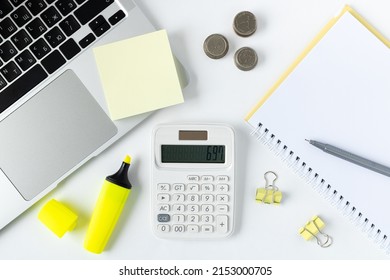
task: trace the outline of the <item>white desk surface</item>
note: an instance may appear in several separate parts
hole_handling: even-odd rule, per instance
[[[139,5],[157,28],[167,29],[174,52],[190,72],[191,78],[189,86],[184,90],[185,103],[156,112],[138,127],[113,146],[79,170],[52,192],[0,232],[0,259],[210,259],[388,259],[389,257],[337,210],[304,183],[277,158],[250,135],[250,129],[243,119],[245,115],[327,22],[347,3],[357,10],[360,14],[388,38],[390,34],[388,15],[390,2],[386,0],[352,0],[348,2],[337,0],[275,0],[271,1],[233,0],[136,0]],[[221,122],[234,126],[236,133],[236,187],[236,232],[228,239],[205,241],[163,240],[152,235],[150,223],[151,131],[156,124],[178,121],[189,122]],[[104,178],[117,169],[125,154],[129,154],[134,158],[130,173],[133,191],[106,251],[100,255],[91,254],[83,249],[83,242],[90,216]],[[79,223],[75,230],[60,239],[46,229],[37,219],[38,210],[51,198],[67,203],[79,214]],[[324,231],[334,238],[334,244],[326,249],[320,248],[313,240],[306,243],[298,233],[298,229],[310,218],[317,213],[328,223]],[[280,206],[256,204],[254,200],[255,189],[264,185],[263,173],[270,170],[277,172],[279,176],[277,184],[284,194],[284,198]],[[230,42],[230,50],[224,58],[219,60],[209,59],[203,52],[203,40],[212,33],[223,33]],[[242,38],[236,35],[232,28],[233,17],[242,10],[252,11],[258,18],[258,30],[250,38]],[[238,71],[233,62],[234,51],[243,46],[253,47],[260,56],[260,62],[254,70],[248,72]],[[275,117],[285,118],[281,109],[275,112]]]

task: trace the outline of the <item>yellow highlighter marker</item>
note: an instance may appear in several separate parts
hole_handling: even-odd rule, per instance
[[[130,166],[131,158],[127,154],[119,170],[114,174],[106,177],[101,191],[98,198],[89,226],[84,244],[84,248],[89,251],[98,254],[102,253],[113,231],[127,199],[131,191],[132,186],[128,178],[128,170]]]

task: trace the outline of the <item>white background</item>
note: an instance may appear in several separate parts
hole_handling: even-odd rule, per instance
[[[261,0],[164,0],[138,0],[137,3],[158,29],[167,29],[173,51],[189,71],[191,79],[189,86],[184,90],[185,103],[158,111],[122,139],[63,182],[52,192],[0,232],[0,259],[7,259],[178,259],[285,259],[364,259],[385,259],[389,258],[351,222],[294,174],[278,159],[250,136],[250,130],[243,118],[253,106],[321,29],[347,2],[335,0],[275,0],[271,1]],[[188,122],[220,122],[233,126],[236,132],[236,198],[236,226],[234,234],[229,239],[202,241],[166,240],[156,238],[152,233],[150,223],[151,131],[156,124],[179,121]],[[105,176],[116,171],[126,154],[130,154],[133,159],[130,173],[133,190],[117,227],[105,252],[99,256],[83,250],[83,241],[94,205]],[[76,229],[59,239],[38,221],[37,215],[42,206],[52,198],[64,202],[80,215]],[[348,1],[348,3],[387,38],[390,38],[389,14],[390,2],[386,0]],[[313,240],[309,242],[303,240],[297,230],[314,215],[320,215],[326,223],[324,231],[333,237],[335,243],[327,249],[320,248]],[[284,194],[281,206],[256,204],[254,198],[256,188],[265,185],[263,174],[270,170],[279,174],[276,184]],[[209,59],[203,52],[203,40],[212,33],[223,33],[231,44],[228,54],[220,60]],[[234,15],[243,10],[249,10],[258,17],[258,29],[255,34],[247,38],[238,37],[231,28]],[[238,70],[233,63],[234,51],[243,46],[253,47],[259,54],[259,64],[253,71],[245,72]],[[276,118],[289,118],[283,114],[283,107],[274,111]],[[367,186],[367,191],[374,191],[376,186]]]

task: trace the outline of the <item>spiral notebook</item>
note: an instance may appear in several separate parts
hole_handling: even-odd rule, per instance
[[[347,6],[337,17],[333,18],[247,116],[246,120],[253,130],[254,135],[307,181],[314,188],[321,193],[387,251],[390,252],[390,178],[325,153],[309,144],[304,139],[310,139],[333,145],[390,167],[390,131],[389,127],[390,117],[390,43],[355,11]]]

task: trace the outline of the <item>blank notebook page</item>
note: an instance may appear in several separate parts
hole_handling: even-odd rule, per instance
[[[342,196],[344,205],[348,200],[350,204],[349,210],[354,206],[363,214],[363,220],[368,217],[369,225],[374,224],[375,230],[380,229],[382,234],[390,235],[390,178],[329,155],[309,144],[305,139],[310,139],[330,144],[390,167],[390,52],[387,46],[349,12],[345,12],[324,36],[285,79],[259,109],[247,121],[255,128],[261,123],[285,145],[300,159],[300,163],[305,162],[306,168],[310,167],[332,187],[331,192],[337,191],[337,200]]]

